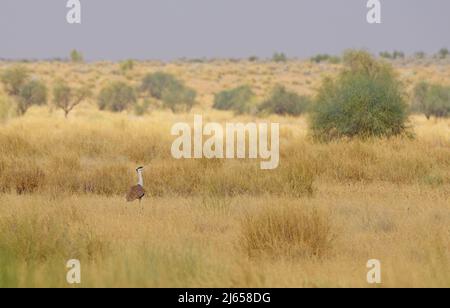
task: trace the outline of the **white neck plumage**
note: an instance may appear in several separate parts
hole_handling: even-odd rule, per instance
[[[144,185],[142,171],[141,169],[137,171],[138,175],[138,186],[139,184],[142,188]]]

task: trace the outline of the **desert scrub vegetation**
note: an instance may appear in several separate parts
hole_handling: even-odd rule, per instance
[[[438,118],[442,118],[450,116],[450,87],[437,84],[430,84],[424,81],[423,81],[415,86],[414,91],[413,98],[412,111],[415,112],[422,113],[429,119],[433,116]]]
[[[2,244],[0,248],[0,256],[7,256],[15,260],[24,261],[28,263],[38,263],[48,261],[54,259],[64,262],[71,258],[77,258],[85,260],[92,260],[95,258],[104,256],[108,249],[108,244],[93,233],[90,226],[88,226],[83,222],[84,218],[73,209],[72,215],[69,216],[61,211],[55,210],[44,215],[37,215],[37,213],[28,213],[21,215],[2,216],[0,219],[0,241]]]
[[[101,110],[107,110],[115,112],[120,112],[126,110],[137,102],[137,97],[134,88],[124,82],[118,81],[111,83],[103,88],[100,92],[98,98],[98,105]]]
[[[129,60],[122,61],[120,64],[120,69],[122,73],[122,74],[126,74],[127,72],[132,71],[135,67],[135,61],[131,59],[127,59]]]
[[[237,114],[242,114],[251,112],[252,108],[254,108],[254,104],[256,96],[250,86],[244,85],[245,86],[240,86],[230,90],[225,90],[215,94],[213,108],[220,110],[228,110],[233,111]]]
[[[387,137],[405,134],[408,115],[402,85],[393,69],[389,64],[377,61],[369,53],[362,51],[348,51],[344,57],[345,66],[336,79],[326,78],[319,89],[312,107],[311,124],[313,134],[317,139],[326,140],[343,137]]]
[[[240,241],[242,247],[250,257],[256,257],[267,256],[273,258],[298,258],[313,257],[322,258],[327,256],[331,250],[334,238],[333,229],[330,218],[326,213],[322,213],[315,209],[309,209],[299,206],[288,206],[280,204],[276,208],[268,207],[257,213],[247,213],[242,220],[242,235]]]
[[[372,138],[340,138],[324,143],[310,139],[308,122],[306,116],[288,117],[272,114],[262,119],[255,114],[235,114],[211,109],[215,93],[244,84],[251,86],[258,102],[266,99],[267,91],[281,84],[294,93],[304,93],[311,97],[326,72],[334,81],[339,78],[340,65],[317,65],[309,61],[291,60],[287,66],[269,62],[217,61],[198,64],[185,62],[165,63],[139,62],[126,77],[131,85],[137,85],[148,72],[164,70],[188,82],[200,95],[194,111],[217,123],[271,121],[280,123],[280,167],[268,173],[259,169],[259,162],[246,160],[174,160],[169,152],[172,143],[171,126],[177,122],[192,122],[192,114],[174,113],[169,110],[152,109],[150,114],[136,112],[136,106],[148,99],[151,106],[162,106],[162,99],[140,96],[138,104],[131,104],[126,113],[100,112],[95,104],[83,103],[75,108],[68,121],[43,107],[33,107],[22,117],[10,118],[0,125],[0,286],[67,287],[65,262],[70,258],[79,257],[82,262],[82,287],[346,287],[367,287],[365,262],[375,256],[383,261],[383,287],[449,286],[450,280],[449,222],[450,168],[450,119],[438,118],[428,121],[424,115],[410,115],[409,122],[417,138],[412,139],[399,136]],[[34,76],[40,76],[52,90],[58,78],[64,78],[73,90],[87,85],[96,93],[110,81],[123,80],[117,63],[92,63],[87,64],[32,62],[21,64]],[[412,63],[392,60],[400,79],[407,82],[409,91],[422,79],[431,84],[447,84],[448,72],[446,61]],[[136,204],[125,204],[124,198],[127,188],[136,183],[135,167],[145,164],[144,182],[148,193],[139,211]],[[13,110],[17,103],[4,87],[0,92],[0,110],[3,98]],[[0,63],[1,73],[11,68],[11,63]]]
[[[12,97],[13,97],[16,103],[16,110],[19,115],[24,115],[31,106],[36,105],[43,105],[47,103],[47,88],[45,84],[38,79],[32,79],[27,69],[21,66],[14,66],[5,70],[0,77],[5,89],[6,93]]]
[[[341,60],[339,57],[330,55],[328,54],[319,54],[315,56],[314,56],[310,59],[313,63],[317,63],[327,62],[333,64],[338,64],[342,61]]]
[[[286,54],[284,53],[276,52],[272,57],[272,61],[276,63],[284,63],[288,61],[288,58]]]
[[[81,103],[88,98],[92,96],[92,92],[88,87],[84,87],[75,89],[70,87],[66,82],[62,80],[58,80],[55,85],[53,89],[53,102],[56,107],[64,111],[65,118],[67,118],[72,110]]]
[[[140,87],[141,92],[161,101],[163,106],[170,109],[174,112],[186,112],[191,110],[194,105],[197,94],[196,91],[188,87],[174,76],[170,74],[162,72],[156,72],[145,76]]]
[[[84,58],[83,54],[79,51],[75,49],[71,51],[70,56],[70,60],[74,63],[80,63],[84,62]]]
[[[419,140],[411,140],[399,137],[387,139],[367,140],[338,140],[325,144],[312,142],[307,138],[297,136],[295,128],[286,128],[281,137],[280,167],[272,172],[265,172],[259,169],[258,162],[245,160],[233,161],[219,161],[199,160],[173,161],[170,152],[172,140],[170,134],[170,121],[154,121],[152,116],[144,116],[137,121],[130,121],[125,114],[109,114],[107,118],[73,118],[69,121],[45,118],[39,119],[29,118],[13,120],[3,125],[0,134],[0,192],[27,195],[38,193],[65,194],[90,194],[106,196],[122,196],[135,179],[134,171],[137,165],[150,165],[148,173],[144,174],[149,195],[164,197],[174,195],[183,196],[200,195],[230,196],[267,194],[296,197],[314,196],[319,182],[358,183],[387,182],[396,184],[445,186],[450,183],[450,162],[448,133],[440,123],[426,122],[427,130],[417,130]],[[442,130],[442,137],[425,137],[436,130]],[[181,116],[168,113],[162,113],[168,117]],[[304,122],[303,118],[295,120]]]
[[[301,96],[296,93],[287,90],[284,86],[279,85],[274,88],[270,97],[258,106],[258,111],[261,113],[276,114],[284,116],[287,115],[298,116],[307,112],[311,104],[311,99],[306,96]]]

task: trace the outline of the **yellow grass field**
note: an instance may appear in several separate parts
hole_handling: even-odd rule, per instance
[[[450,120],[411,116],[409,124],[416,137],[366,140],[341,140],[326,144],[313,141],[308,135],[308,118],[235,116],[231,113],[211,110],[215,92],[243,84],[250,84],[263,99],[278,82],[301,94],[313,94],[323,76],[335,74],[341,66],[293,61],[284,64],[216,61],[211,63],[137,63],[133,72],[121,73],[118,63],[75,64],[61,63],[28,63],[23,65],[51,86],[60,77],[75,85],[87,85],[96,92],[110,80],[124,80],[136,86],[146,73],[162,70],[175,74],[198,92],[198,105],[188,114],[174,114],[169,111],[155,109],[141,118],[127,112],[119,114],[98,111],[93,100],[78,106],[67,120],[59,109],[34,106],[24,117],[3,119],[0,123],[0,287],[71,287],[66,283],[67,259],[80,259],[82,268],[82,287],[374,287],[366,281],[368,259],[379,259],[382,265],[382,282],[381,287],[450,287]],[[203,114],[205,121],[228,122],[268,121],[280,123],[280,167],[272,171],[259,170],[259,162],[248,160],[174,160],[170,154],[172,125],[180,120],[192,123],[194,114]],[[450,84],[450,66],[425,63],[397,63],[396,68],[408,90],[421,79]],[[135,167],[145,165],[144,179],[148,195],[141,203],[125,203],[125,195],[129,187],[136,183]],[[11,64],[0,62],[0,71]]]

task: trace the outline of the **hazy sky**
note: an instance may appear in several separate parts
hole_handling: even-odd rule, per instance
[[[182,57],[247,57],[253,55],[268,57],[276,51],[282,51],[293,57],[307,57],[319,53],[339,53],[346,48],[366,48],[374,52],[398,49],[410,53],[417,51],[435,52],[442,47],[450,47],[450,0],[382,0],[382,25],[370,25],[366,22],[367,0],[82,0],[82,25],[70,25],[66,22],[67,0],[0,0],[0,58],[39,58],[66,57],[72,48],[80,49],[88,60],[108,59],[115,60],[128,58],[147,59],[172,59]]]

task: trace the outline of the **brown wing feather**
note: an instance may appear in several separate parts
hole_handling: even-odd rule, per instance
[[[128,193],[126,198],[128,202],[131,202],[143,198],[145,194],[145,190],[140,185],[136,185],[136,186],[131,187],[129,193]]]

